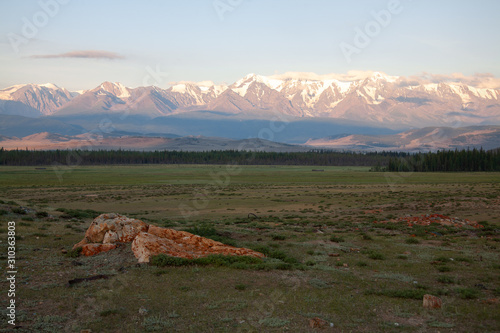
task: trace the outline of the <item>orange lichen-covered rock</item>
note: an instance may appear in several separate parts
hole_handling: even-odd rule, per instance
[[[432,295],[426,294],[423,298],[423,307],[426,308],[441,308],[442,306],[442,301],[441,299],[437,297]]]
[[[118,246],[115,244],[106,244],[92,243],[90,244],[85,244],[81,246],[82,250],[81,254],[87,256],[91,256],[95,255],[99,253],[106,252],[110,250],[114,249]]]
[[[137,235],[132,244],[132,250],[139,262],[148,262],[151,256],[163,253],[170,256],[190,259],[207,256],[212,254],[253,256],[259,258],[263,258],[264,254],[245,248],[238,248],[231,246],[186,232],[150,226],[149,233],[142,232]]]
[[[238,248],[231,246],[206,238],[195,235],[188,232],[158,227],[153,225],[149,225],[139,220],[131,219],[121,215],[112,213],[99,215],[92,223],[85,234],[85,238],[72,248],[82,247],[82,254],[88,256],[94,255],[103,252],[116,248],[116,243],[121,243],[132,242],[132,250],[139,262],[149,262],[149,258],[153,255],[163,253],[171,256],[192,259],[214,254],[251,256],[263,258],[265,254],[244,248]]]
[[[118,214],[111,213],[109,214],[103,214],[94,219],[94,220],[86,232],[83,240],[73,247],[76,248],[85,244],[94,243],[112,244],[118,242],[131,242],[139,232],[148,230],[148,224],[144,223],[143,221],[126,217]]]
[[[426,214],[419,216],[407,216],[389,220],[383,221],[374,221],[374,223],[406,223],[408,227],[413,227],[414,225],[427,226],[432,224],[436,224],[455,227],[456,228],[469,228],[471,227],[477,229],[484,228],[484,226],[475,221],[473,221],[466,219],[462,219],[455,217],[451,217],[439,214]]]
[[[309,324],[310,328],[317,328],[322,329],[327,327],[328,323],[324,320],[318,317],[315,317],[309,320]]]

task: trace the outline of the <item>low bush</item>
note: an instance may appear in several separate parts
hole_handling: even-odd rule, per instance
[[[16,214],[23,215],[27,214],[26,213],[26,212],[23,208],[19,207],[14,207],[16,208],[12,208],[12,212]]]
[[[339,243],[340,242],[345,242],[344,238],[335,236],[331,236],[330,239],[330,241]]]
[[[281,241],[286,239],[286,236],[277,234],[272,236],[272,240],[276,240]]]
[[[416,299],[420,300],[423,299],[423,296],[428,293],[426,290],[416,289],[411,289],[391,290],[387,290],[383,289],[385,290],[369,290],[365,292],[365,294],[370,295],[377,295],[397,298],[412,299]]]
[[[49,214],[48,213],[44,211],[39,211],[41,212],[37,212],[36,215],[37,218],[41,218],[48,217]]]
[[[411,237],[412,238],[407,238],[405,241],[405,243],[410,244],[419,244],[420,242],[417,238]]]
[[[160,255],[152,256],[150,261],[151,265],[162,267],[169,266],[187,266],[196,265],[205,266],[209,265],[218,266],[223,266],[230,267],[239,264],[237,268],[242,268],[251,265],[262,263],[261,259],[249,256],[232,256],[216,255],[212,255],[205,257],[191,259],[174,257],[163,254],[158,254]]]
[[[78,247],[76,248],[71,250],[66,253],[66,256],[69,257],[74,258],[79,257],[82,251],[82,247]]]
[[[82,219],[89,218],[93,219],[103,213],[90,209],[80,210],[82,209],[72,209],[58,208],[57,211],[65,213],[60,217],[65,218],[71,218]]]
[[[442,276],[438,277],[437,281],[441,283],[447,284],[451,284],[455,282],[455,279],[453,277],[445,276]]]
[[[471,288],[458,288],[455,290],[458,295],[459,295],[460,298],[465,299],[475,299],[479,297],[479,291],[475,289]]]

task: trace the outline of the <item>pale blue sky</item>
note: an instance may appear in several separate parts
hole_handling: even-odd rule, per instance
[[[351,70],[377,70],[392,75],[413,75],[425,72],[440,74],[462,73],[468,75],[488,72],[500,78],[500,0],[471,1],[451,0],[400,0],[400,13],[392,15],[390,22],[372,37],[370,41],[347,61],[339,46],[342,42],[353,45],[357,27],[363,30],[373,20],[372,11],[386,10],[391,0],[178,0],[127,1],[65,0],[56,10],[53,4],[59,0],[0,0],[0,88],[23,83],[54,83],[72,90],[93,88],[103,81],[119,81],[130,87],[142,86],[144,82],[166,88],[171,81],[211,81],[231,83],[249,73],[269,75],[293,71],[314,72],[318,74],[345,73]],[[92,51],[101,51],[119,57],[115,59],[74,57],[75,50],[88,55]],[[225,4],[232,9],[222,13],[223,21],[213,4]],[[39,19],[36,33],[26,30],[26,20],[33,24]],[[43,3],[52,4],[47,11],[53,16],[44,14]],[[154,79],[150,73],[158,69],[163,74]],[[9,39],[17,41],[18,53]]]

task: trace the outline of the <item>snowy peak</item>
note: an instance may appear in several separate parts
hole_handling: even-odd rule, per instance
[[[102,90],[111,94],[121,99],[122,99],[130,97],[130,88],[125,87],[124,85],[118,82],[109,82],[107,81],[102,83],[99,87],[95,88],[94,90],[98,89],[102,89]]]
[[[277,113],[295,117],[323,117],[359,121],[397,127],[406,126],[419,127],[439,125],[443,126],[496,124],[500,123],[500,89],[485,88],[472,78],[465,79],[432,77],[399,77],[376,72],[352,72],[345,74],[318,75],[313,73],[286,73],[282,75],[265,76],[251,73],[229,85],[217,85],[210,81],[198,82],[173,82],[169,88],[149,87],[129,88],[118,82],[104,82],[92,90],[70,92],[51,83],[35,85],[16,85],[0,90],[0,113],[15,114],[15,109],[26,105],[24,113],[49,115],[55,112],[59,114],[93,114],[101,112],[125,112],[152,117],[207,110],[248,116]]]
[[[13,101],[20,102],[27,106],[39,111],[42,115],[50,115],[57,109],[71,100],[72,97],[69,91],[54,84],[48,83],[44,84],[28,84],[11,86],[0,91],[0,100]]]

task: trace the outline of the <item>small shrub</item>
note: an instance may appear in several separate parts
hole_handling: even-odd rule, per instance
[[[455,282],[455,279],[453,277],[445,276],[439,276],[437,280],[438,282],[446,284],[451,284]]]
[[[171,328],[173,325],[172,321],[168,320],[164,318],[160,315],[155,315],[144,318],[142,325],[142,326],[146,332],[158,331],[165,332],[166,327],[167,328]]]
[[[472,263],[472,260],[470,258],[464,257],[459,257],[455,258],[456,261],[463,262]]]
[[[48,213],[44,211],[39,211],[41,212],[37,212],[36,215],[37,218],[43,218],[48,217],[49,214]]]
[[[206,224],[202,224],[200,225],[185,229],[184,231],[203,237],[214,236],[218,235],[217,231],[216,230],[212,225]]]
[[[233,256],[215,255],[211,255],[206,257],[191,259],[181,258],[168,256],[164,254],[160,254],[155,256],[152,256],[150,261],[151,265],[162,267],[169,266],[185,266],[196,265],[205,266],[209,265],[218,266],[232,267],[237,268],[250,268],[251,265],[262,263],[262,260],[258,258],[247,256]]]
[[[360,267],[365,267],[369,265],[367,263],[363,261],[360,261],[355,264]]]
[[[401,254],[397,256],[397,258],[403,260],[407,260],[408,258],[408,256],[406,255]]]
[[[282,235],[280,235],[276,234],[278,235],[273,235],[272,238],[272,240],[281,241],[286,239],[286,236]]]
[[[79,257],[82,251],[82,247],[78,247],[76,248],[71,250],[66,253],[66,256],[72,258],[74,258]]]
[[[289,320],[285,320],[277,318],[269,317],[270,318],[266,318],[259,320],[259,324],[263,325],[264,326],[276,328],[285,326],[286,325],[290,322]]]
[[[331,236],[330,239],[330,241],[339,243],[341,242],[345,242],[344,238],[335,236]]]
[[[422,299],[424,295],[428,293],[426,290],[416,289],[403,289],[401,290],[369,290],[365,293],[369,295],[378,295],[392,297],[397,298],[412,299],[416,299],[420,300]]]
[[[430,327],[437,328],[452,328],[456,326],[453,324],[442,322],[436,321],[435,321],[428,323],[429,328]]]
[[[236,286],[235,284],[235,289],[241,291],[245,290],[247,287],[247,285],[243,284],[237,284]]]
[[[441,272],[450,272],[451,270],[452,269],[448,266],[441,266],[437,267],[438,271]]]
[[[60,217],[69,219],[70,218],[83,219],[88,218],[93,219],[100,215],[102,213],[91,209],[82,210],[80,209],[71,209],[59,208],[55,210],[61,212],[65,213]]]
[[[23,208],[19,207],[15,207],[17,208],[12,208],[12,212],[19,215],[25,215],[26,213],[26,212]]]
[[[208,224],[204,223],[206,224],[202,224],[190,228],[184,229],[184,231],[203,237],[207,238],[224,243],[225,244],[233,246],[237,246],[236,242],[232,239],[224,236],[215,229],[212,225]]]
[[[367,256],[371,259],[376,260],[384,260],[385,258],[386,257],[382,254],[377,252],[372,252]]]
[[[459,296],[460,297],[463,299],[475,299],[479,297],[479,293],[478,290],[471,288],[458,288],[455,290]]]
[[[30,221],[30,222],[34,221],[33,217],[27,216],[29,217],[23,217],[22,220],[25,221]]]
[[[450,259],[450,258],[444,256],[440,256],[436,258],[435,261],[438,261],[444,263],[452,261]]]
[[[109,310],[105,310],[99,313],[101,314],[98,314],[102,317],[106,317],[108,316],[120,314],[122,312],[118,309],[111,309]]]
[[[308,284],[317,289],[323,289],[330,288],[330,287],[327,282],[326,282],[322,280],[317,278],[314,278],[310,280],[309,279]]]
[[[156,270],[158,271],[154,271],[153,274],[156,276],[160,276],[168,273],[168,271],[166,270]]]
[[[362,239],[365,240],[373,240],[373,239],[370,235],[363,233],[362,235]]]
[[[0,216],[5,215],[9,214],[8,213],[8,211],[3,209],[1,209],[0,212]]]
[[[417,238],[411,237],[412,238],[407,238],[405,241],[405,243],[410,244],[419,244],[420,242]]]

